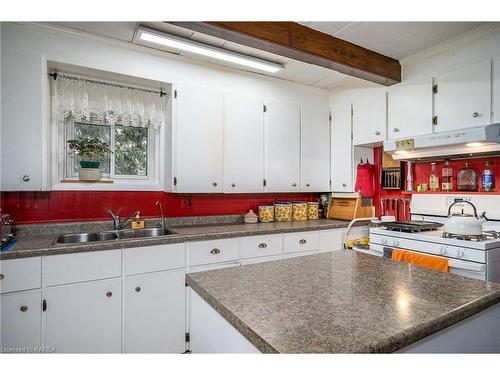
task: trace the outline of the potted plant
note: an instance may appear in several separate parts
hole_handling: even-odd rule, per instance
[[[96,181],[101,180],[100,162],[112,152],[107,143],[103,142],[96,138],[82,138],[80,139],[70,140],[66,141],[69,145],[69,153],[78,155],[80,158],[79,180]]]

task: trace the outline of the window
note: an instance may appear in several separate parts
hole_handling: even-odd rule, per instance
[[[108,144],[113,152],[107,159],[101,162],[101,170],[104,177],[115,179],[148,179],[151,173],[151,168],[148,162],[154,158],[154,135],[150,137],[150,129],[146,127],[140,127],[124,126],[119,124],[109,125],[87,122],[67,122],[68,129],[66,139],[96,138]],[[66,155],[66,178],[70,179],[78,177],[79,169],[79,157],[76,155]]]
[[[169,108],[164,89],[133,86],[121,82],[97,80],[92,78],[58,72],[51,82],[51,97],[53,128],[52,186],[56,190],[78,189],[119,190],[161,190],[164,151],[163,144],[164,133],[163,124],[166,118],[166,112]],[[102,178],[112,180],[112,184],[79,184],[80,160],[74,153],[68,154],[68,139],[96,138],[109,145],[112,152],[105,160],[101,160],[100,166]],[[91,72],[102,76],[103,72]]]

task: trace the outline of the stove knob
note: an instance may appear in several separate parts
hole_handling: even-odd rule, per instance
[[[389,242],[388,241],[386,238],[382,238],[381,242],[384,246],[385,245]]]
[[[397,240],[393,240],[392,245],[395,246],[399,246],[399,241]]]
[[[445,255],[447,252],[447,250],[445,246],[441,246],[439,249],[439,254],[441,255]]]
[[[464,251],[461,249],[457,249],[456,254],[457,258],[462,258],[464,255]]]

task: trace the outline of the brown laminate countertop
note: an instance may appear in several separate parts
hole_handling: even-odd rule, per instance
[[[167,236],[90,242],[73,244],[54,244],[59,234],[65,234],[69,232],[48,234],[34,234],[20,236],[12,249],[4,252],[0,253],[0,260],[39,256],[118,249],[196,241],[210,240],[235,237],[306,231],[340,228],[347,227],[349,222],[340,220],[321,219],[317,220],[294,222],[280,222],[249,224],[199,225],[180,227],[172,227],[176,234]]]
[[[349,353],[394,352],[423,338],[500,302],[500,284],[483,282],[448,273],[441,272],[357,252],[340,250],[333,252],[204,272],[186,274],[186,281],[194,290],[262,352],[281,353]]]

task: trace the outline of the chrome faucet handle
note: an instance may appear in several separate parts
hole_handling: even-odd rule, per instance
[[[162,204],[159,200],[155,202],[155,205],[159,207],[161,215],[161,221],[157,222],[161,227],[165,229],[166,227],[166,226],[163,209]]]
[[[113,224],[113,229],[115,230],[119,230],[120,228],[120,220],[118,215],[114,214],[111,210],[112,209],[107,209],[112,218]]]

